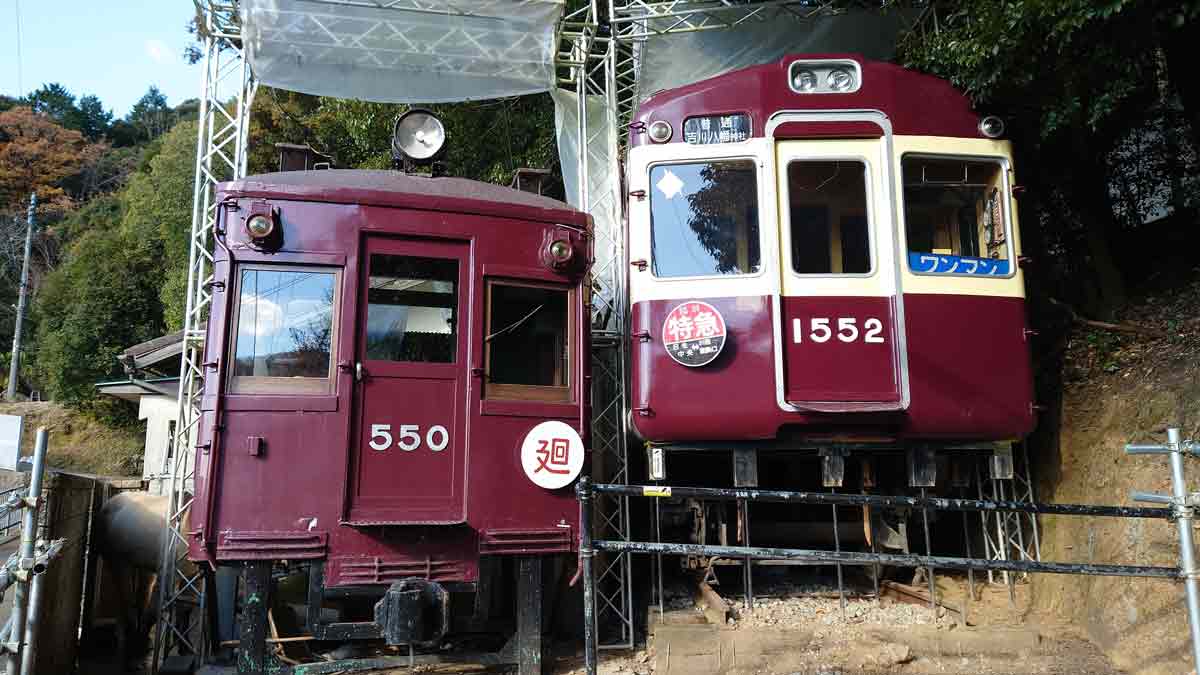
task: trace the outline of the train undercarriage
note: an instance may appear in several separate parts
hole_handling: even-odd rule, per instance
[[[649,504],[648,525],[632,526],[635,538],[700,546],[780,548],[831,551],[934,555],[941,554],[1028,557],[1036,538],[1032,519],[963,516],[905,505],[893,506],[767,502],[750,504],[750,500],[677,496],[680,487],[878,495],[919,498],[931,497],[1030,500],[1024,450],[1018,446],[1019,463],[1014,461],[1013,443],[987,443],[911,448],[844,444],[804,449],[771,443],[718,448],[705,444],[646,446],[647,475],[656,483],[671,486]],[[679,554],[678,569],[710,582],[740,581],[742,598],[749,604],[753,598],[753,568],[764,566],[812,565],[812,562]],[[876,564],[859,568],[876,584],[895,570]],[[669,576],[675,571],[673,560],[665,573]]]

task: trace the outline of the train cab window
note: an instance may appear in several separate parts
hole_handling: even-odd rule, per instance
[[[906,156],[902,162],[904,189],[904,207],[909,268],[915,272],[941,274],[964,274],[989,276],[1006,275],[1010,272],[1008,232],[1002,201],[1004,186],[1004,166],[998,161],[922,156]]]
[[[792,269],[798,274],[869,274],[872,268],[868,216],[866,182],[866,165],[859,161],[840,160],[836,161],[794,161],[788,165],[788,189],[791,229]]]
[[[383,254],[370,254],[366,339],[366,359],[405,362],[453,363],[457,349],[456,326],[458,261],[451,259]]]
[[[335,337],[333,331],[339,275],[335,269],[315,268],[247,265],[239,267],[238,284],[238,299],[235,309],[234,363],[231,370],[230,393],[290,393],[315,394],[332,392],[332,358]]]
[[[571,324],[569,312],[569,290],[550,287],[493,282],[488,285],[485,349],[485,374],[484,396],[490,399],[508,399],[549,402],[569,402],[569,365],[571,361]]]
[[[757,167],[754,161],[738,159],[654,166],[650,172],[651,250],[652,273],[657,277],[689,277],[752,274],[760,270],[760,241],[758,221]]]

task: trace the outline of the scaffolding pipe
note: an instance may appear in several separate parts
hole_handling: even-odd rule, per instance
[[[1103,576],[1179,579],[1182,575],[1179,569],[1174,567],[1028,561],[1024,560],[990,560],[958,557],[820,550],[765,547],[748,547],[671,543],[633,542],[606,540],[593,540],[592,550],[628,553],[704,556],[782,560],[799,560],[815,564],[871,565],[878,563],[899,567],[936,567],[961,570],[980,569],[996,569],[1014,572],[1030,572]]]
[[[6,657],[7,673],[14,675],[21,673],[22,651],[29,599],[29,587],[36,559],[35,554],[39,509],[48,440],[48,431],[40,426],[37,430],[27,501],[28,507],[23,514],[22,533],[16,575],[17,579],[11,618],[10,639],[6,646],[8,653]]]
[[[1137,501],[1171,504],[1171,511],[1176,518],[1180,543],[1180,561],[1179,576],[1184,579],[1194,666],[1200,671],[1200,585],[1198,581],[1200,569],[1197,569],[1192,531],[1192,525],[1197,498],[1188,494],[1184,474],[1184,455],[1193,453],[1194,443],[1182,441],[1179,428],[1168,428],[1168,445],[1151,445],[1129,444],[1125,446],[1125,454],[1168,454],[1171,470],[1172,496],[1160,495],[1136,491],[1132,493],[1132,498]]]
[[[729,488],[674,487],[610,484],[596,484],[591,487],[595,493],[634,496],[651,496],[656,495],[686,498],[721,500],[741,500],[845,506],[866,506],[957,511],[1008,511],[1050,515],[1068,515],[1130,518],[1173,519],[1173,510],[1168,508],[1132,507],[1096,505],[1031,503],[1000,500],[976,500],[956,498],[891,496],[862,494],[806,492]]]
[[[592,537],[592,503],[593,493],[589,478],[584,474],[576,485],[576,493],[580,508],[580,534],[579,557],[582,565],[584,608],[585,667],[587,675],[595,675],[597,664],[597,632],[595,598],[595,581],[593,565],[594,551]]]
[[[32,578],[24,637],[25,644],[21,659],[22,664],[20,675],[36,675],[35,671],[39,644],[38,636],[42,631],[39,625],[40,615],[40,609],[44,595],[44,573],[38,573]]]
[[[1188,499],[1185,480],[1183,458],[1183,449],[1178,428],[1169,428],[1168,433],[1168,442],[1171,448],[1170,459],[1174,499],[1181,505],[1189,504],[1185,508],[1180,508],[1177,524],[1180,539],[1181,557],[1180,575],[1184,578],[1194,664],[1200,670],[1200,587],[1197,580],[1198,572],[1196,565],[1192,531],[1193,511]]]

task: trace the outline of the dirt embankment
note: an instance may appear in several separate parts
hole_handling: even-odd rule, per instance
[[[1080,327],[1066,347],[1061,400],[1052,405],[1031,445],[1040,500],[1052,502],[1130,504],[1131,490],[1171,493],[1168,459],[1163,456],[1125,456],[1122,445],[1129,442],[1164,442],[1166,427],[1181,427],[1184,438],[1200,438],[1200,281],[1167,294],[1148,298],[1119,317],[1124,322],[1144,328],[1144,334],[1125,334]],[[1036,575],[1033,581],[1033,610],[1079,626],[1121,668],[1140,675],[1192,673],[1188,628],[1182,584],[1162,580]],[[1159,520],[1042,517],[1042,560],[1109,562],[1142,565],[1178,565],[1179,549],[1175,524]],[[1189,490],[1200,491],[1200,460],[1188,460]]]
[[[25,432],[23,438],[23,454],[31,454],[37,427],[46,427],[49,433],[48,462],[52,467],[71,471],[114,476],[141,476],[145,433],[139,429],[112,429],[52,402],[19,402],[15,403],[0,403],[0,414],[20,415],[25,418]],[[0,486],[11,484],[16,476],[9,472],[0,470],[0,482]]]

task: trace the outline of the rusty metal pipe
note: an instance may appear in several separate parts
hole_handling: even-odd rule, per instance
[[[1183,576],[1178,567],[1142,566],[1006,560],[990,560],[956,557],[896,554],[798,549],[727,546],[606,540],[590,541],[593,550],[621,553],[659,553],[672,555],[715,556],[729,558],[747,558],[801,560],[813,563],[859,565],[865,566],[877,563],[899,567],[922,567],[935,566],[948,569],[994,569],[1003,571],[1179,579]]]
[[[787,503],[856,506],[873,506],[916,509],[925,508],[956,511],[1002,511],[1042,514],[1137,518],[1172,519],[1172,510],[1168,508],[1132,507],[1076,504],[1054,504],[997,500],[975,500],[958,498],[889,496],[880,495],[812,492],[802,492],[733,488],[673,487],[612,484],[594,484],[591,489],[598,494],[641,496],[669,490],[672,497],[718,500],[743,500]]]

